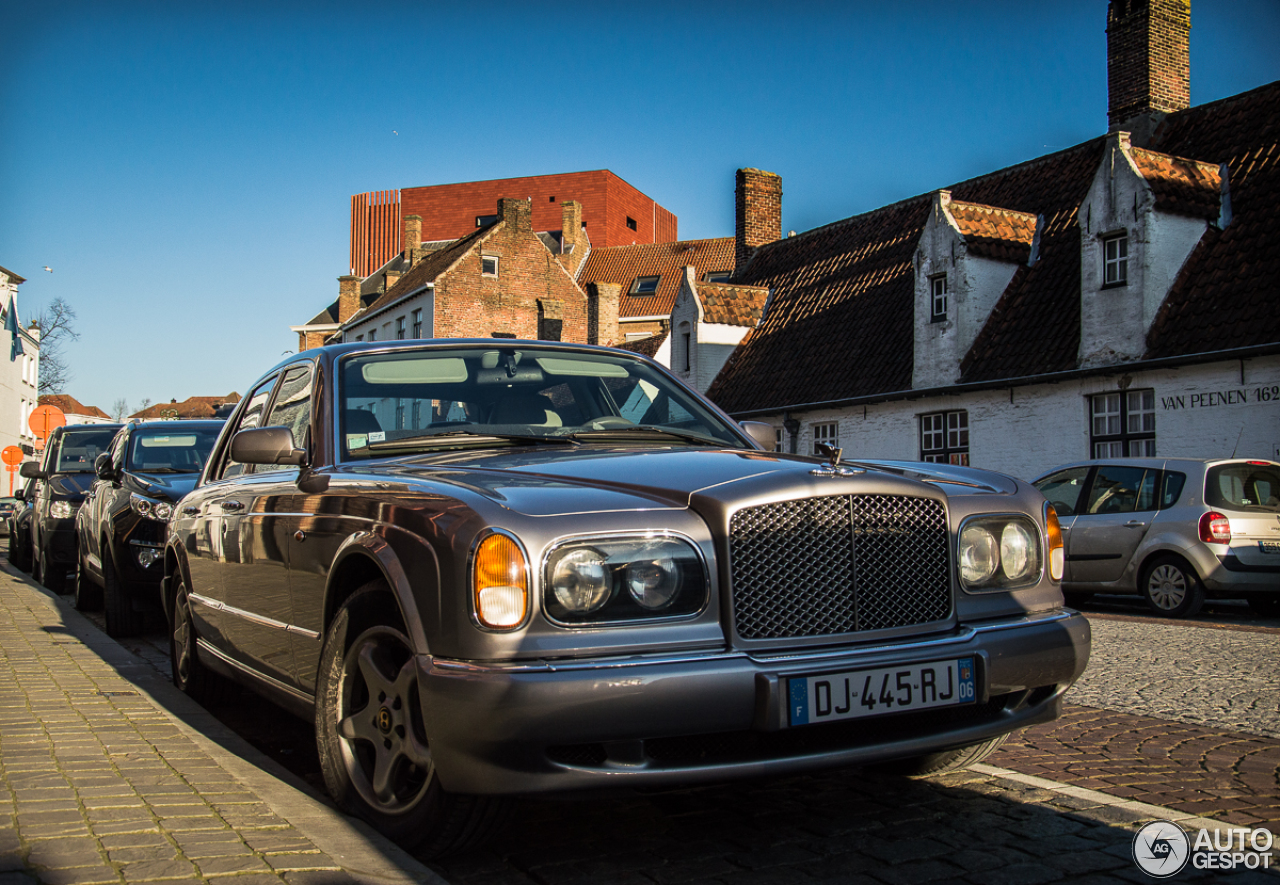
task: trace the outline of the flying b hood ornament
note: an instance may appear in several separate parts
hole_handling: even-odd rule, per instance
[[[839,476],[844,477],[858,475],[866,472],[864,468],[843,466],[840,463],[842,452],[842,448],[835,448],[822,443],[816,443],[818,452],[829,459],[828,463],[809,471],[812,476],[834,477]]]

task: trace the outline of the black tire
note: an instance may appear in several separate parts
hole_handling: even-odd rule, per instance
[[[11,533],[8,538],[7,549],[6,555],[9,562],[17,567],[19,563],[17,550],[19,545],[16,533]]]
[[[132,602],[118,576],[109,551],[104,548],[102,552],[103,590],[103,605],[105,617],[105,628],[108,635],[117,638],[133,636],[142,630],[143,615],[133,609]]]
[[[189,696],[201,703],[207,703],[218,700],[225,694],[227,683],[218,675],[207,669],[199,659],[197,644],[198,635],[191,612],[190,594],[180,573],[173,576],[176,586],[172,607],[172,619],[168,627],[172,682],[175,686]]]
[[[73,578],[73,603],[75,608],[80,611],[95,611],[102,608],[102,589],[93,583],[84,572],[82,560],[77,556],[76,567]]]
[[[317,747],[326,785],[335,802],[344,810],[366,820],[392,839],[423,857],[440,857],[462,849],[481,839],[499,817],[502,800],[446,793],[437,779],[426,734],[419,697],[413,649],[394,599],[384,582],[377,580],[362,587],[341,606],[327,631],[319,666],[316,711]]]
[[[1074,591],[1063,591],[1065,604],[1076,609],[1088,602],[1096,595],[1092,592]]]
[[[34,549],[34,541],[28,556],[29,562],[29,571],[34,581],[39,584],[43,585],[43,571],[42,566],[43,560],[43,556],[36,556]]]
[[[17,543],[17,550],[13,561],[22,571],[30,573],[32,569],[32,559],[30,541],[29,535],[25,535],[18,538]],[[11,547],[15,542],[12,536],[10,541]]]
[[[47,546],[41,550],[40,563],[41,583],[54,594],[61,594],[66,592],[66,570],[50,559],[50,552]]]
[[[1173,618],[1189,618],[1198,613],[1205,602],[1205,593],[1202,585],[1194,570],[1181,558],[1174,556],[1162,556],[1154,559],[1144,568],[1139,589],[1151,609],[1159,616]]]
[[[910,777],[924,777],[964,769],[981,762],[994,753],[1007,739],[1007,734],[983,742],[959,748],[895,761],[886,764],[881,768],[889,773]]]
[[[1264,617],[1280,617],[1280,594],[1252,594],[1247,597],[1248,604],[1255,614]]]

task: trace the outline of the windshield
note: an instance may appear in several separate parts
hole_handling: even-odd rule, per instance
[[[139,429],[133,433],[125,469],[130,472],[147,473],[196,473],[201,470],[211,451],[219,432],[219,428],[186,428],[170,429],[162,427]]]
[[[578,353],[527,346],[495,346],[351,354],[342,361],[339,424],[344,458],[365,458],[431,450],[500,444],[572,444],[590,441],[703,444],[740,448],[746,445],[731,425],[647,363],[621,354]]]
[[[1270,464],[1266,462],[1238,462],[1211,467],[1206,474],[1205,502],[1212,507],[1230,510],[1280,513],[1280,465]]]
[[[62,437],[55,467],[53,473],[71,473],[92,472],[97,456],[107,450],[119,429],[118,425],[103,430],[90,430],[66,432]]]

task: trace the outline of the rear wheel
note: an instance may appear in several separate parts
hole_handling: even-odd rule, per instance
[[[899,760],[886,764],[882,769],[891,773],[911,777],[922,777],[964,769],[981,762],[990,756],[1004,743],[1009,735],[1001,735],[986,741],[955,749]]]
[[[102,590],[90,581],[84,570],[81,560],[78,556],[73,583],[73,595],[75,608],[80,611],[93,611],[102,607]]]
[[[339,807],[366,820],[398,842],[424,856],[436,857],[462,849],[481,838],[494,822],[501,808],[500,800],[447,793],[439,783],[426,734],[418,690],[416,659],[395,601],[381,580],[365,585],[343,604],[328,630],[320,662],[316,711],[317,745],[326,785]]]
[[[1142,593],[1148,604],[1159,616],[1174,618],[1188,618],[1198,613],[1205,601],[1205,593],[1196,573],[1185,561],[1178,557],[1164,556],[1154,560],[1145,568],[1141,584]]]
[[[1259,594],[1254,594],[1247,597],[1248,602],[1252,610],[1257,614],[1264,617],[1280,617],[1280,594],[1263,595]]]
[[[172,607],[172,618],[169,628],[171,674],[174,685],[197,701],[204,702],[215,700],[221,696],[225,683],[218,675],[206,669],[199,659],[197,647],[198,636],[192,614],[189,593],[179,573],[172,578],[177,584]]]
[[[107,635],[114,637],[128,637],[136,634],[142,629],[143,615],[133,609],[132,602],[118,576],[109,551],[104,548],[102,552],[103,590],[103,602]]]

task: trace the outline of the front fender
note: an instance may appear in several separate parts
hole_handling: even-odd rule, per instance
[[[422,538],[388,524],[379,524],[373,530],[354,533],[343,541],[337,551],[326,582],[323,623],[325,631],[343,601],[360,586],[372,578],[374,569],[386,581],[398,604],[412,645],[417,654],[430,654],[428,637],[423,615],[430,615],[434,621],[438,619],[440,575],[439,563],[434,549]]]

